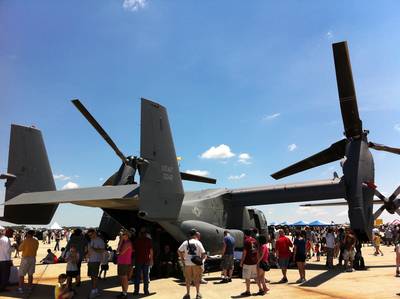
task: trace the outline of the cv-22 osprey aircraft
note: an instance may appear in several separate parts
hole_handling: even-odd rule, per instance
[[[11,126],[8,173],[0,176],[6,180],[6,194],[3,220],[20,224],[49,224],[60,202],[102,208],[104,212],[99,229],[111,238],[115,237],[121,225],[126,228],[144,226],[155,228],[153,237],[158,238],[157,243],[170,242],[180,243],[187,238],[187,232],[193,227],[201,233],[204,246],[212,254],[221,253],[223,232],[226,228],[236,237],[238,247],[242,246],[243,229],[256,227],[262,233],[266,233],[267,223],[262,212],[249,206],[345,198],[349,205],[349,216],[352,227],[360,238],[368,239],[371,233],[372,221],[372,202],[374,193],[373,160],[368,148],[389,149],[366,141],[366,132],[362,131],[360,120],[355,128],[353,119],[358,119],[356,101],[346,92],[349,87],[353,89],[347,46],[344,42],[333,45],[341,105],[347,138],[333,145],[328,149],[306,160],[273,175],[278,178],[309,168],[342,158],[347,157],[342,178],[335,177],[331,179],[289,184],[230,189],[223,188],[202,190],[194,192],[184,192],[181,179],[210,183],[216,183],[214,179],[180,173],[166,108],[159,104],[142,98],[141,105],[141,124],[140,157],[125,156],[99,124],[78,99],[72,102],[112,148],[122,161],[121,167],[100,187],[85,188],[56,191],[55,185],[41,133],[38,129],[16,125]],[[140,185],[135,182],[136,171],[140,177]],[[164,231],[163,235],[157,236],[159,231]]]

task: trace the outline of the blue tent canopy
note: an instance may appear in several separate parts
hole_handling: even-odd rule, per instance
[[[309,224],[306,222],[301,220],[301,221],[296,222],[291,225],[295,226],[306,226]]]
[[[318,220],[316,220],[308,224],[310,226],[328,226],[331,224]]]

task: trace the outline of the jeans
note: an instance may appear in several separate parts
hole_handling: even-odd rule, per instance
[[[327,248],[327,256],[326,265],[329,267],[333,267],[333,262],[334,248]]]
[[[135,267],[135,281],[134,292],[139,292],[139,289],[141,278],[143,278],[144,292],[148,292],[149,278],[149,265],[143,264],[136,264]]]
[[[9,280],[11,264],[12,264],[11,261],[0,261],[0,290],[4,290],[8,284]]]

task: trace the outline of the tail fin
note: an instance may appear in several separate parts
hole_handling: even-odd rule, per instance
[[[13,124],[11,128],[8,167],[8,174],[2,177],[7,177],[5,201],[7,201],[22,193],[41,191],[52,191],[56,190],[53,177],[42,136],[41,131],[35,128],[22,126]],[[19,224],[48,224],[51,220],[57,208],[58,204],[40,204],[36,205],[28,205],[6,206],[4,209],[4,216],[0,218],[2,220]]]
[[[140,168],[141,177],[139,207],[139,216],[144,217],[150,220],[176,220],[179,214],[184,195],[183,188],[173,141],[166,108],[158,104],[142,98],[141,109],[141,156],[145,161]]]

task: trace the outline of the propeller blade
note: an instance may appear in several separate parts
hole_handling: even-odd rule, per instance
[[[362,134],[362,122],[359,117],[355,90],[347,42],[332,43],[334,59],[337,82],[338,91],[340,102],[340,106],[345,132],[347,138],[359,136]]]
[[[388,202],[389,200],[376,189],[373,191],[375,192],[375,196],[376,196],[384,202]]]
[[[275,173],[271,175],[274,179],[278,179],[295,174],[296,173],[315,167],[335,161],[340,159],[345,156],[345,152],[347,141],[346,139],[343,139],[333,144],[328,148],[312,156],[290,166]]]
[[[374,220],[376,220],[382,213],[385,209],[385,207],[383,204],[374,214]]]
[[[299,205],[302,207],[313,207],[330,206],[344,206],[348,205],[347,201],[339,201],[339,202],[321,203],[309,204],[305,204]],[[373,204],[383,204],[384,202],[380,200],[373,200]]]
[[[400,186],[398,187],[397,188],[389,198],[390,201],[394,201],[396,198],[400,193]]]
[[[100,125],[96,120],[89,112],[80,101],[79,99],[75,99],[71,101],[75,106],[89,122],[110,146],[115,152],[122,161],[123,163],[127,164],[127,159],[119,149],[110,137]]]
[[[372,148],[376,150],[384,151],[396,154],[400,154],[400,148],[396,148],[387,146],[381,144],[370,142],[368,144],[370,148]]]
[[[214,184],[216,184],[216,179],[206,177],[192,174],[187,173],[183,172],[180,172],[181,179],[183,180],[199,182]]]

